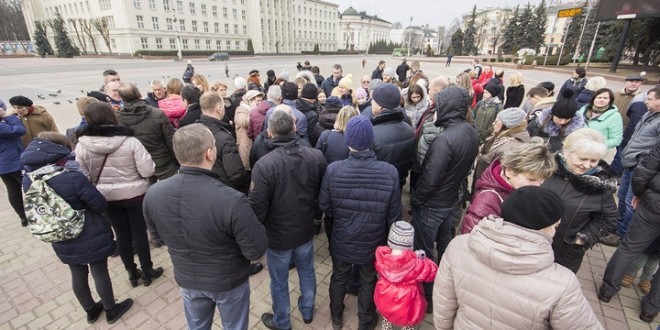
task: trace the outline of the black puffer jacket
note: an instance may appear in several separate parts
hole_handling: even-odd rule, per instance
[[[192,124],[199,120],[202,114],[201,109],[199,103],[194,103],[190,105],[189,105],[184,116],[179,120],[178,125],[179,128]]]
[[[155,171],[155,176],[160,180],[165,179],[175,174],[180,167],[175,157],[172,145],[172,138],[175,131],[168,118],[160,109],[149,106],[145,100],[135,100],[137,101],[127,102],[117,113],[120,123],[133,130],[135,136],[147,150],[151,156],[156,166]]]
[[[378,160],[386,162],[396,167],[398,172],[401,185],[405,183],[408,173],[414,163],[416,153],[414,132],[411,126],[404,121],[408,117],[399,109],[382,109],[381,113],[372,119],[375,137],[373,150],[375,151]]]
[[[221,183],[213,172],[198,168],[182,167],[179,173],[168,180],[159,182],[150,187],[144,198],[143,207],[145,218],[153,220],[158,231],[168,247],[174,268],[175,279],[179,287],[217,292],[230,290],[248,281],[250,260],[259,259],[266,252],[267,242],[264,227],[259,223],[245,196]]]
[[[217,152],[217,157],[212,171],[217,174],[221,182],[246,194],[249,186],[250,178],[242,163],[238,150],[235,137],[232,134],[230,125],[221,120],[216,119],[202,114],[198,122],[206,126],[214,135]]]
[[[321,105],[317,102],[309,102],[299,97],[295,102],[298,110],[303,113],[307,120],[307,124],[308,131],[306,135],[309,139],[312,146],[316,145],[317,140],[319,136],[313,136],[312,133],[319,119],[319,114],[321,111]]]
[[[635,170],[632,183],[632,187],[634,195],[640,197],[643,204],[652,211],[657,214],[660,214],[660,142],[658,142],[650,153],[646,156],[642,156]]]
[[[350,153],[348,159],[335,162],[328,166],[319,195],[319,206],[328,215],[327,219],[332,219],[332,236],[330,248],[331,255],[344,262],[356,264],[368,264],[374,261],[376,248],[380,245],[386,245],[389,225],[401,219],[401,199],[399,188],[397,171],[392,165],[377,160],[374,152],[370,150]]]
[[[411,200],[414,205],[420,205],[433,208],[447,208],[452,207],[459,201],[459,190],[462,183],[465,179],[478,153],[479,139],[477,132],[465,119],[471,100],[466,90],[459,87],[450,87],[437,94],[435,104],[438,104],[437,117],[435,125],[444,129],[438,134],[429,147],[423,162],[414,188],[412,188]]]
[[[276,148],[272,140],[268,136],[266,129],[256,137],[254,142],[250,151],[249,158],[250,167],[253,168],[257,161],[268,153]],[[312,147],[306,139],[301,138],[297,141],[301,146]],[[298,135],[295,136],[299,137]]]
[[[45,182],[75,210],[85,210],[85,218],[83,230],[77,238],[62,242],[52,243],[53,250],[64,264],[83,265],[104,260],[114,252],[115,244],[109,224],[102,215],[107,206],[105,198],[83,174],[73,169],[65,169],[64,172]],[[21,156],[21,162],[29,172],[47,165],[57,163],[67,157],[70,153],[69,149],[53,142],[39,139],[34,139]],[[22,178],[24,191],[28,190],[32,183],[27,175]]]
[[[565,206],[565,213],[552,241],[560,240],[567,244],[574,244],[578,233],[585,235],[587,239],[583,239],[586,248],[590,247],[599,242],[600,238],[614,232],[618,217],[617,207],[613,196],[617,186],[613,171],[604,161],[600,162],[594,174],[576,175],[566,169],[562,156],[558,154],[556,159],[558,166],[557,172],[545,180],[541,187],[549,189],[561,196]],[[559,244],[554,243],[553,248]]]
[[[317,198],[327,163],[321,152],[314,148],[302,146],[299,141],[303,140],[292,134],[274,139],[271,144],[276,148],[260,159],[252,168],[252,182],[250,186],[249,201],[258,219],[263,223],[266,228],[270,248],[277,250],[289,250],[308,242],[313,238],[314,232],[313,220],[317,207]]]
[[[319,138],[322,132],[328,129],[333,129],[338,114],[342,107],[340,103],[338,106],[325,105],[319,114],[318,120],[313,129],[313,133],[309,137],[310,140],[318,141]],[[309,130],[311,126],[308,126],[308,130]]]

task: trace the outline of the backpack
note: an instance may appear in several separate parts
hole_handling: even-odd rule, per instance
[[[46,181],[64,172],[61,167],[53,165],[49,165],[25,174],[31,179],[32,184],[25,194],[24,203],[29,227],[33,235],[40,240],[47,242],[61,242],[77,238],[82,232],[84,225],[84,212],[80,210],[75,210],[56,192],[46,182]]]

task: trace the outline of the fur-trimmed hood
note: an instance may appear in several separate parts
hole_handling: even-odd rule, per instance
[[[551,118],[551,107],[542,111],[537,118],[539,128],[542,127],[543,132],[547,134],[550,137],[557,137],[562,127],[554,122]],[[568,124],[565,130],[564,130],[562,138],[567,136],[574,131],[584,126],[584,119],[582,115],[576,114],[573,118]],[[543,124],[547,119],[548,122],[544,127]]]
[[[130,128],[121,126],[107,125],[109,126],[88,126],[81,130],[79,134],[79,145],[84,148],[94,153],[101,154],[108,154],[112,153],[120,147],[128,137],[133,136],[133,132]]]
[[[556,159],[558,166],[556,174],[567,179],[576,190],[587,195],[597,195],[607,193],[614,193],[617,187],[617,183],[615,178],[616,174],[605,161],[601,160],[595,169],[593,169],[591,174],[577,175],[568,170],[565,164],[565,160],[562,154],[558,152]]]

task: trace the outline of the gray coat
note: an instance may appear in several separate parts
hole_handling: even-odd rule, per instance
[[[637,125],[633,134],[623,152],[622,165],[626,168],[634,168],[637,164],[639,160],[639,156],[646,153],[651,150],[658,140],[660,133],[660,113],[647,112]]]

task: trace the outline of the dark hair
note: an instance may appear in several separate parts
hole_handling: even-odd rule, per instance
[[[412,104],[413,103],[414,103],[411,98],[413,94],[416,94],[420,95],[423,99],[424,95],[424,92],[422,88],[422,87],[417,84],[416,84],[409,86],[408,92],[406,97],[408,102]],[[420,101],[421,103],[421,98]]]
[[[381,64],[385,64],[386,62],[384,60],[380,60],[378,64],[381,65]]]
[[[103,75],[104,77],[112,75],[115,76],[113,75],[118,75],[118,74],[115,70],[111,69],[110,69],[103,71]]]
[[[315,74],[319,74],[320,72],[320,70],[318,66],[314,66],[311,68],[311,72]]]
[[[540,96],[544,98],[549,96],[549,91],[545,88],[540,86],[536,86],[536,87],[531,88],[528,92],[527,96],[531,98],[536,96]]]
[[[193,85],[187,85],[182,89],[181,94],[182,99],[187,101],[188,103],[189,104],[198,103],[200,98],[202,94],[200,89]]]
[[[343,69],[341,65],[339,64],[334,64],[333,66],[333,70],[342,70],[343,72]]]
[[[97,103],[93,103],[87,106],[84,111],[84,117],[86,122],[89,126],[118,125],[118,120],[115,111],[112,106],[108,103],[102,102]]]
[[[292,115],[284,110],[279,109],[275,109],[269,118],[268,123],[268,128],[271,133],[275,136],[285,136],[293,132],[295,126]]]
[[[655,87],[651,89],[647,92],[647,95],[651,93],[654,93],[654,98],[656,99],[660,98],[660,87],[658,86]]]
[[[118,93],[121,99],[125,102],[129,102],[134,101],[138,99],[140,99],[141,95],[139,90],[135,85],[128,83],[121,83],[119,87]]]
[[[597,96],[604,93],[608,93],[610,98],[609,103],[607,107],[609,109],[612,105],[614,102],[614,98],[615,98],[614,94],[611,89],[607,88],[601,88],[594,92],[594,93],[592,97],[588,106],[588,109],[591,109]]]
[[[575,72],[580,78],[584,78],[586,75],[586,71],[585,69],[581,67],[577,67],[575,70]]]
[[[63,146],[69,149],[69,150],[73,150],[73,146],[70,140],[64,135],[60,133],[47,131],[45,131],[38,134],[37,138],[55,143]]]

